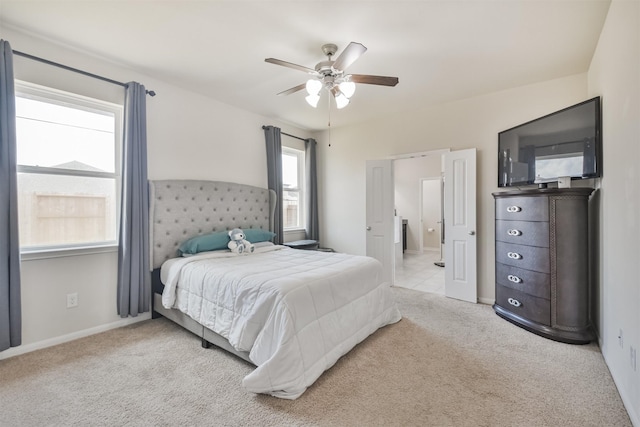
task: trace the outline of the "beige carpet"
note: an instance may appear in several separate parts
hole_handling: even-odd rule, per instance
[[[596,344],[578,346],[559,343],[533,335],[499,318],[489,306],[470,304],[396,287],[394,291],[404,317],[400,322],[380,330],[344,357],[297,400],[289,401],[245,392],[240,381],[253,367],[221,350],[201,348],[198,338],[164,319],[151,320],[50,348],[0,361],[0,426],[428,426],[631,426],[630,421]]]

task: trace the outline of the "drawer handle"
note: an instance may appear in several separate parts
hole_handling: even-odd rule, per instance
[[[507,232],[508,235],[513,236],[518,236],[522,235],[522,232],[520,230],[514,229],[509,229]]]
[[[512,252],[508,252],[507,255],[509,258],[517,260],[522,259],[522,255],[521,255],[518,253]]]
[[[508,303],[516,307],[520,307],[521,305],[521,303],[517,300],[513,298],[508,298]]]
[[[508,275],[508,280],[515,283],[522,283],[522,279],[517,276],[513,275]]]
[[[505,210],[510,213],[520,212],[522,209],[521,207],[517,206],[510,206]]]

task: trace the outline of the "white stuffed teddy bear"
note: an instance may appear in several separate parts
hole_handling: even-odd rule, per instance
[[[229,231],[228,234],[230,238],[230,242],[228,244],[228,248],[233,252],[239,254],[248,253],[252,253],[255,249],[254,245],[245,239],[245,233],[240,229],[236,228]]]

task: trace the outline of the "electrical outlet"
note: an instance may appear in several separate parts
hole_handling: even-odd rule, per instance
[[[72,294],[67,294],[67,308],[71,308],[79,306],[78,305],[78,293],[70,293]]]
[[[631,366],[634,371],[636,371],[637,366],[636,363],[636,349],[632,346],[630,346],[630,360]]]
[[[622,348],[624,348],[623,341],[623,331],[621,328],[619,331],[619,337],[618,335],[619,342],[619,346]]]

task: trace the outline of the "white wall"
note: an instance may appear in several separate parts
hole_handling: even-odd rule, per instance
[[[365,163],[367,159],[377,159],[402,154],[449,148],[456,150],[477,147],[477,177],[478,295],[481,302],[492,303],[495,297],[494,270],[494,201],[491,193],[497,191],[497,136],[498,132],[587,99],[587,75],[581,74],[527,86],[516,88],[393,116],[354,126],[332,129],[328,147],[329,135],[325,130],[318,139],[319,175],[321,198],[321,242],[339,251],[357,254],[366,254],[365,219]]]
[[[211,179],[237,182],[266,187],[266,154],[262,125],[271,124],[281,127],[284,132],[304,137],[313,136],[308,133],[279,122],[232,107],[81,52],[73,51],[7,28],[2,28],[0,37],[9,41],[14,49],[123,82],[134,80],[157,92],[157,96],[147,98],[148,164],[150,179],[184,178],[189,179]],[[23,345],[0,353],[0,359],[148,317],[148,314],[123,321],[116,313],[117,254],[114,247],[110,252],[40,259],[22,259],[22,293]],[[15,56],[16,77],[91,96],[105,96],[114,102],[122,98],[123,88]],[[66,293],[78,292],[79,307],[66,309]]]
[[[421,180],[422,199],[421,214],[422,219],[421,224],[421,229],[418,234],[422,236],[422,244],[423,250],[440,251],[442,245],[441,240],[441,232],[440,232],[442,221],[442,189],[443,183],[440,177]]]
[[[600,231],[598,311],[597,321],[602,352],[627,408],[635,425],[640,425],[640,381],[638,367],[634,368],[632,364],[631,350],[640,347],[640,258],[638,254],[638,243],[640,239],[640,14],[640,1],[613,0],[588,75],[588,86],[590,95],[602,95],[603,107],[603,154],[604,162],[602,183],[600,191]],[[618,339],[621,330],[622,340]]]

